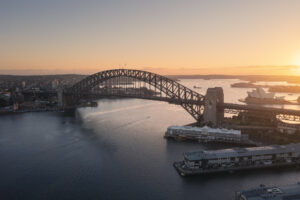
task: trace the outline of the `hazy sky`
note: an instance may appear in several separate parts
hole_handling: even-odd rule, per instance
[[[0,73],[90,73],[113,68],[132,68],[143,69],[164,74],[209,74],[213,73],[232,74],[285,74],[300,75],[300,70],[294,65],[300,65],[300,0],[209,0],[205,1],[181,0],[82,0],[0,0]]]

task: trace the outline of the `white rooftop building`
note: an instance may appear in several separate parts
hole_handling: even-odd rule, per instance
[[[284,95],[283,97],[275,97],[275,93],[271,92],[265,92],[265,90],[263,88],[259,87],[255,88],[257,89],[250,91],[252,92],[246,92],[248,93],[248,97],[256,98],[267,99],[275,99],[273,98],[280,99],[284,99]]]

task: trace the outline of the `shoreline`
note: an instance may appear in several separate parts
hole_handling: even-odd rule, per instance
[[[29,113],[30,112],[65,112],[61,109],[57,108],[49,109],[51,108],[43,109],[39,108],[39,109],[21,110],[15,110],[17,111],[11,110],[0,110],[0,115],[13,114]]]

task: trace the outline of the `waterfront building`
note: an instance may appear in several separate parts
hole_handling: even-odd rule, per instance
[[[52,89],[56,90],[57,89],[59,85],[59,81],[56,79],[52,81],[51,84]]]
[[[241,134],[241,130],[237,130],[221,128],[213,128],[206,126],[202,127],[184,126],[169,126],[165,134],[166,139],[167,138],[172,138],[181,140],[182,139],[186,139],[195,140],[201,142],[219,142],[230,143],[245,144],[249,144],[253,145],[255,143],[251,141],[250,141],[247,134]]]
[[[290,134],[294,134],[298,132],[299,134],[300,128],[300,124],[296,124],[282,123],[278,123],[277,127],[280,132],[283,133]]]
[[[248,95],[243,101],[242,99],[239,101],[251,104],[289,104],[292,102],[286,101],[284,96],[279,97],[275,96],[275,93],[271,92],[265,92],[263,88],[259,87],[255,88],[257,89],[250,91],[252,92],[248,92],[247,91]]]
[[[22,85],[23,90],[26,86],[26,81],[22,81],[21,85],[22,83]]]
[[[263,146],[258,147],[238,148],[215,150],[211,150],[207,151],[205,150],[193,152],[187,152],[183,154],[184,160],[179,162],[175,162],[174,166],[182,176],[188,175],[199,174],[214,173],[216,172],[233,171],[251,169],[267,168],[272,167],[279,167],[296,165],[300,164],[300,143],[296,144]]]
[[[275,98],[275,93],[271,92],[268,93],[264,91],[264,89],[260,87],[255,88],[257,89],[250,91],[252,92],[246,92],[248,93],[248,97],[256,98],[265,99],[271,99]],[[282,98],[284,98],[283,96]]]

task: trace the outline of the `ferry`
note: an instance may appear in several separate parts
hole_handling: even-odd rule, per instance
[[[183,154],[184,160],[179,162],[175,162],[174,166],[177,170],[181,176],[192,175],[197,175],[210,173],[223,172],[231,172],[240,170],[244,170],[276,167],[291,166],[300,165],[300,143],[297,144],[281,145],[275,145],[255,147],[241,148],[236,148],[217,150],[202,151],[192,152],[188,152]]]
[[[249,140],[248,135],[244,134],[241,134],[241,130],[237,130],[221,128],[213,128],[206,126],[202,127],[184,126],[170,126],[165,133],[165,138],[171,138],[179,140],[194,140],[203,143],[215,142],[224,143],[232,143],[248,145],[255,145],[254,141]]]
[[[266,186],[262,184],[254,188],[248,189],[249,190],[240,191],[235,193],[235,200],[282,200],[286,200],[288,199],[293,200],[300,199],[300,182],[297,182],[299,183],[289,185],[279,186],[281,187],[275,186]]]

